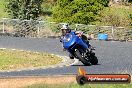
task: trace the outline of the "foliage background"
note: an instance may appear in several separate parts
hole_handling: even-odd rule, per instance
[[[43,2],[41,4],[41,10],[39,13],[39,17],[37,17],[37,19],[39,18],[40,19],[52,22],[59,22],[57,23],[64,22],[73,23],[88,24],[103,25],[118,26],[127,27],[131,27],[132,23],[132,4],[131,2],[126,5],[120,5],[108,6],[108,0],[43,0]],[[5,5],[9,4],[8,1],[9,0],[0,0],[0,18],[22,18],[15,15],[13,17],[6,12],[7,8],[6,10]],[[26,18],[27,17],[23,15],[23,17],[24,17]],[[12,14],[11,12],[10,14]]]
[[[88,24],[92,23],[97,20],[99,14],[98,13],[99,11],[103,9],[103,8],[108,6],[108,0],[57,0],[56,6],[53,9],[53,20],[57,22],[62,22],[75,23]]]
[[[14,19],[24,19],[28,20],[33,19],[34,20],[38,19],[38,18],[40,15],[42,11],[41,5],[43,1],[44,0],[6,0],[7,4],[6,5],[6,10],[9,14],[10,17]]]

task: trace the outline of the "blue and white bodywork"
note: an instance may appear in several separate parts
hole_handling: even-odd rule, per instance
[[[64,36],[63,36],[62,40],[61,40],[63,44],[63,48],[69,52],[72,56],[78,59],[85,65],[90,65],[90,63],[95,64],[99,63],[98,62],[96,55],[95,57],[95,53],[93,53],[91,49],[91,51],[87,51],[89,50],[89,46],[87,45],[85,41],[82,40],[82,38],[76,35],[75,32],[72,32],[68,33]]]

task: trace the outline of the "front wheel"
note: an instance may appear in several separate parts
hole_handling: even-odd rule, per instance
[[[76,50],[75,53],[76,57],[85,65],[91,65],[91,63],[86,59],[84,59],[86,58],[82,56],[79,50]]]

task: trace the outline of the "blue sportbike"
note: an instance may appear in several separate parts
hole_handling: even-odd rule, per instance
[[[84,41],[83,41],[81,37],[75,34],[75,32],[71,32],[69,33],[68,33],[64,36],[63,36],[62,40],[61,40],[63,44],[63,48],[69,52],[70,58],[72,57],[72,59],[76,58],[80,60],[84,65],[96,65],[98,62],[97,56],[96,58],[94,51],[93,53],[92,49],[89,50],[89,48],[88,44]]]

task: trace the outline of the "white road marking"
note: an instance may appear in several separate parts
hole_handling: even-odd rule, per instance
[[[7,48],[0,48],[1,50],[5,50]]]
[[[14,51],[17,49],[10,49]]]

